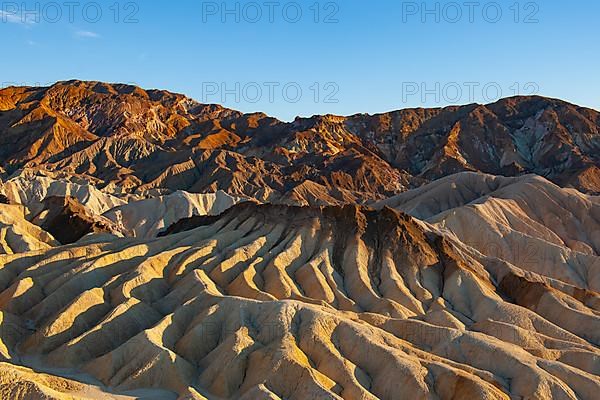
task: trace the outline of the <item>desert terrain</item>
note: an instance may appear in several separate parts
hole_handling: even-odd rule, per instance
[[[512,97],[493,104],[402,110],[378,115],[316,116],[283,122],[263,114],[245,114],[169,92],[101,82],[68,81],[48,87],[11,87],[0,91],[0,399],[286,399],[290,400],[537,399],[596,400],[600,385],[600,112],[543,97]]]

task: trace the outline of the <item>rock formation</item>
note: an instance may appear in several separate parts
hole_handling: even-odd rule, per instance
[[[0,91],[0,399],[108,399],[255,400],[540,399],[596,400],[600,391],[600,199],[598,113],[557,100],[534,97],[511,98],[487,105],[397,111],[381,115],[319,116],[284,123],[262,114],[246,115],[214,105],[203,105],[178,94],[123,85],[73,81],[42,88],[11,88]]]
[[[195,194],[179,191],[172,194],[160,196],[138,201],[132,201],[126,205],[114,207],[102,215],[120,226],[120,231],[130,236],[151,238],[156,237],[159,233],[178,221],[185,218],[189,218],[194,216],[217,215],[244,199],[231,196],[221,191],[216,193],[206,194]]]
[[[55,197],[51,196],[44,199],[41,205],[43,209],[38,214],[33,216],[32,223],[41,227],[47,232],[51,233],[61,244],[70,244],[74,243],[86,235],[93,233],[100,233],[119,234],[119,229],[113,222],[106,218],[96,216],[74,198],[70,197]]]
[[[52,236],[52,235],[26,220],[24,207],[17,205],[10,205],[0,204],[0,254],[5,254],[22,253],[30,251],[46,249],[59,244]]]
[[[0,310],[21,329],[22,340],[3,336],[8,353],[41,360],[43,365],[86,372],[117,391],[156,388],[198,398],[378,398],[382,399],[409,398],[540,398],[593,399],[599,386],[600,298],[594,284],[598,272],[594,265],[581,265],[581,287],[534,272],[528,264],[518,265],[484,255],[430,226],[389,208],[376,211],[355,206],[312,208],[242,204],[196,229],[150,241],[120,239],[38,252],[23,258],[2,258]]]

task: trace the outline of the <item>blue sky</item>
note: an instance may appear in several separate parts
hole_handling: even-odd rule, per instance
[[[599,1],[557,1],[444,1],[410,2],[383,0],[370,2],[354,0],[324,1],[175,1],[130,1],[64,2],[54,2],[13,2],[0,1],[0,29],[2,33],[4,54],[0,63],[0,84],[45,84],[59,80],[76,79],[134,83],[145,88],[159,88],[184,93],[200,101],[221,104],[246,112],[261,111],[285,120],[300,116],[329,113],[345,115],[362,112],[374,113],[409,107],[432,107],[475,102],[485,103],[515,94],[533,93],[559,98],[600,110]]]

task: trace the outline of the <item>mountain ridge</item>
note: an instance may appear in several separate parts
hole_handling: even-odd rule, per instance
[[[291,196],[306,204],[327,203],[332,199],[364,203],[383,199],[456,172],[471,171],[510,176],[534,173],[544,176],[560,185],[593,194],[600,193],[600,113],[559,100],[535,96],[511,97],[486,105],[474,104],[431,109],[421,108],[399,110],[380,114],[357,114],[345,117],[328,115],[299,118],[292,122],[282,122],[263,113],[245,114],[213,104],[202,104],[182,95],[160,90],[144,90],[135,86],[97,82],[67,81],[43,88],[10,88],[0,91],[0,153],[7,176],[21,168],[34,168],[61,171],[118,185],[129,191],[155,189],[171,192],[179,190],[202,193],[223,190],[234,196],[252,197],[261,201],[276,202]],[[299,194],[307,184],[311,187],[309,199]]]

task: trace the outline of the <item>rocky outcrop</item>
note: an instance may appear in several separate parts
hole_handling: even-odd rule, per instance
[[[42,203],[42,210],[32,218],[32,222],[51,234],[62,244],[70,244],[74,243],[86,235],[93,233],[99,233],[120,234],[120,230],[113,222],[106,218],[96,216],[74,198],[70,197],[46,197]]]

